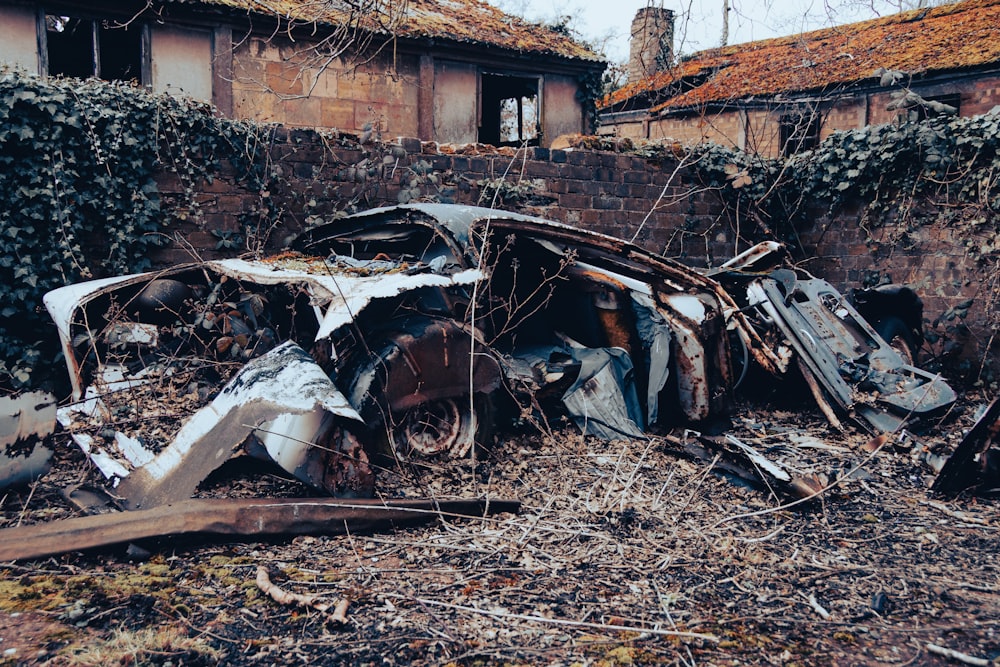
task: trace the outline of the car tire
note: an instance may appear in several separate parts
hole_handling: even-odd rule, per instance
[[[396,418],[392,434],[396,455],[408,458],[416,457],[427,458],[442,457],[448,459],[467,457],[474,447],[481,449],[488,446],[494,423],[492,404],[489,396],[476,396],[470,405],[469,395],[458,397],[440,399],[426,402],[413,407]]]

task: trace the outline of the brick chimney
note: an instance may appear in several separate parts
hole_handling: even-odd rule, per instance
[[[672,11],[661,7],[650,6],[637,10],[631,26],[630,58],[628,66],[628,83],[637,82],[669,67],[672,60],[672,50],[674,23],[674,15]]]

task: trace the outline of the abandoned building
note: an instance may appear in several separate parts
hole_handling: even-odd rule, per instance
[[[705,50],[674,62],[671,50],[673,14],[666,8],[642,8],[633,21],[631,58],[628,83],[601,101],[601,133],[636,139],[672,139],[685,143],[713,142],[773,157],[812,148],[833,132],[948,112],[970,117],[987,112],[1000,103],[1000,43],[996,33],[1000,20],[1000,0],[966,0],[952,4],[908,11],[886,17],[801,34]]]
[[[290,0],[266,3],[255,0],[174,0],[119,2],[31,2],[4,0],[0,2],[0,62],[32,73],[133,81],[159,92],[175,92],[213,103],[225,115],[293,126],[356,132],[375,131],[389,138],[404,136],[439,142],[545,146],[560,134],[587,132],[593,122],[582,92],[606,67],[602,59],[561,31],[527,23],[478,0],[411,0],[406,3],[376,2],[352,13],[333,4]]]

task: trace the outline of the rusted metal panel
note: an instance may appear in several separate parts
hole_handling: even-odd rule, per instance
[[[138,285],[194,269],[208,270],[218,275],[246,281],[256,285],[302,285],[312,296],[317,305],[325,309],[320,318],[320,326],[315,338],[321,340],[348,323],[371,302],[426,287],[449,287],[457,285],[471,285],[482,278],[481,271],[470,269],[448,275],[431,272],[406,273],[402,269],[362,273],[337,270],[321,258],[284,257],[268,261],[255,262],[239,259],[210,261],[200,265],[185,265],[163,272],[97,280],[56,289],[45,295],[44,302],[57,327],[69,367],[75,398],[82,398],[83,390],[79,364],[73,348],[72,324],[74,315],[87,303],[99,297],[132,285]]]
[[[145,274],[99,279],[77,284],[68,285],[46,293],[42,299],[56,327],[61,342],[73,389],[73,396],[77,401],[83,397],[84,389],[80,372],[79,361],[74,351],[71,327],[74,316],[83,304],[101,295],[129,285],[144,283],[151,278]],[[186,267],[177,267],[178,272]]]
[[[779,269],[766,278],[757,279],[747,287],[751,303],[762,308],[791,344],[802,364],[839,409],[855,418],[858,423],[876,432],[891,432],[902,428],[908,420],[938,413],[955,401],[954,391],[938,376],[904,364],[898,354],[863,320],[844,298],[825,281],[813,278],[802,279],[790,270]]]
[[[387,335],[387,345],[377,353],[368,380],[356,384],[356,395],[352,397],[354,405],[364,403],[364,393],[382,403],[390,412],[397,413],[425,402],[469,393],[470,386],[473,392],[489,393],[500,386],[500,371],[498,363],[492,356],[473,354],[474,333],[451,321],[420,317],[400,322],[396,330]]]
[[[781,266],[786,257],[786,253],[783,245],[773,241],[766,241],[757,244],[740,253],[721,264],[718,268],[706,271],[706,275],[715,276],[729,272],[737,272],[743,274],[766,274]]]
[[[0,396],[0,446],[7,447],[45,437],[55,431],[56,401],[54,395],[41,391],[33,391],[11,396]]]
[[[476,269],[457,270],[441,262],[345,262],[338,258],[319,258],[288,254],[263,261],[226,260],[181,266],[166,272],[102,280],[60,289],[46,295],[46,303],[59,329],[77,401],[60,412],[60,420],[107,477],[117,480],[133,476],[121,491],[135,504],[168,502],[184,496],[252,435],[258,435],[262,445],[254,450],[271,458],[304,481],[329,491],[351,496],[370,494],[373,480],[361,444],[340,421],[361,419],[314,359],[303,353],[288,361],[300,370],[290,375],[288,386],[302,390],[302,383],[323,379],[325,397],[308,410],[299,409],[295,392],[282,394],[272,382],[251,389],[254,368],[233,380],[241,389],[235,397],[225,392],[211,405],[190,416],[171,440],[154,447],[129,432],[129,424],[117,425],[113,441],[95,439],[103,424],[113,421],[111,399],[165,380],[175,370],[165,366],[156,371],[146,360],[138,373],[115,361],[99,361],[93,380],[86,388],[76,342],[99,334],[102,347],[151,350],[159,345],[158,327],[171,325],[172,319],[187,327],[218,327],[218,353],[252,333],[242,322],[262,313],[243,309],[244,303],[216,304],[218,287],[229,279],[261,290],[273,285],[307,293],[315,311],[314,353],[326,348],[329,356],[337,353],[329,338],[333,332],[349,323],[372,302],[427,288],[453,288],[476,282],[482,274]],[[123,312],[137,312],[145,321],[111,321],[96,335],[85,311],[89,303],[120,296],[126,301],[117,305]],[[482,387],[496,388],[498,371],[486,358],[476,365],[487,370],[479,380]],[[176,277],[204,275],[210,282],[194,291]],[[264,299],[247,292],[253,307],[265,308]],[[453,350],[457,369],[467,345]],[[430,392],[437,386],[430,378],[423,379]],[[253,393],[268,386],[266,398]],[[217,315],[211,326],[206,317]]]
[[[344,450],[340,438],[322,448],[320,441],[328,436],[323,430],[335,431],[338,425],[326,420],[307,420],[306,424],[315,426],[318,432],[289,434],[276,429],[275,422],[286,416],[321,416],[324,412],[347,421],[362,422],[361,417],[340,393],[330,379],[307,353],[292,342],[288,342],[249,363],[220,392],[215,399],[186,422],[170,444],[146,464],[132,471],[118,486],[117,491],[129,509],[147,508],[189,498],[206,477],[229,459],[258,429],[265,446],[282,452],[276,461],[318,488],[331,481],[335,484],[327,490],[366,495],[371,493],[372,477],[363,451],[348,439]],[[326,471],[331,450],[353,462],[346,468],[354,473],[353,479],[316,477],[317,471]],[[314,466],[308,460],[317,456],[322,460]]]
[[[48,471],[53,451],[40,441],[56,430],[56,398],[47,392],[35,391],[13,396],[0,396],[0,490],[13,486],[30,483]]]
[[[1000,444],[1000,397],[993,400],[945,463],[932,485],[932,492],[953,495],[969,490],[984,491],[994,491],[1000,487],[1000,454],[992,448]]]
[[[660,300],[669,313],[668,320],[673,332],[676,352],[675,359],[680,403],[684,413],[691,421],[703,421],[711,415],[711,398],[713,389],[710,385],[709,371],[710,355],[706,348],[715,341],[708,339],[704,335],[703,325],[712,312],[701,299],[694,295],[686,294],[661,295]]]

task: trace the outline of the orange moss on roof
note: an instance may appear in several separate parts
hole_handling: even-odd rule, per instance
[[[609,94],[599,102],[599,107],[604,108],[609,107],[641,94],[662,90],[686,80],[690,80],[730,62],[722,57],[711,58],[708,52],[696,53],[697,59],[684,60],[666,70],[658,72],[651,76],[634,83],[625,86]]]
[[[565,58],[600,61],[601,57],[563,33],[510,16],[481,0],[401,0],[396,2],[379,3],[387,8],[386,12],[365,12],[361,19],[352,22],[369,31],[380,33],[390,32],[400,37],[441,39],[502,48],[524,53],[548,54]],[[179,0],[188,4],[216,5],[263,15],[277,16],[292,22],[335,26],[344,24],[350,13],[345,3],[328,0]],[[388,16],[398,11],[401,6],[403,10],[400,15]]]
[[[823,90],[868,79],[880,68],[916,74],[963,69],[1000,62],[1000,0],[966,0],[958,3],[904,12],[887,17],[790,36],[718,48],[697,53],[674,68],[616,91],[602,100],[601,106],[605,108],[625,101],[639,94],[657,91],[702,75],[703,81],[652,108],[653,112],[674,108],[683,108],[707,103],[804,91]]]

